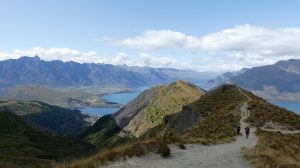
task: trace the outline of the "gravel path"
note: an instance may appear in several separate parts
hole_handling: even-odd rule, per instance
[[[202,145],[198,144],[187,144],[185,150],[180,149],[174,145],[170,145],[171,153],[171,157],[167,158],[162,158],[156,154],[150,154],[143,157],[134,157],[121,161],[114,162],[105,167],[110,168],[114,168],[118,167],[127,168],[200,168],[242,168],[240,167],[246,168],[250,167],[247,163],[242,156],[241,151],[242,148],[249,148],[255,145],[257,140],[255,136],[250,136],[248,140],[243,136],[239,136],[236,141],[230,143],[217,145],[207,146]]]
[[[111,163],[104,167],[111,168],[121,167],[124,168],[200,168],[242,168],[240,167],[247,168],[251,166],[247,162],[243,157],[241,151],[246,148],[250,148],[254,147],[257,141],[257,138],[254,133],[256,128],[251,127],[251,132],[248,140],[244,135],[238,136],[234,142],[223,144],[207,146],[199,144],[187,144],[185,150],[180,149],[174,145],[169,145],[171,152],[171,157],[167,158],[161,158],[159,155],[151,153],[151,154],[141,157],[134,157],[119,161]],[[248,103],[252,99],[241,91],[241,93],[249,99],[241,107],[241,132],[244,133],[244,128],[249,125],[244,121],[250,114],[248,110]]]

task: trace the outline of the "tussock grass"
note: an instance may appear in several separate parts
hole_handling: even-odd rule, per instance
[[[165,141],[161,139],[155,140],[156,139],[152,139],[148,140],[142,141],[139,142],[126,144],[110,149],[106,149],[86,158],[81,159],[70,162],[56,164],[52,167],[57,168],[94,168],[107,164],[112,161],[115,161],[119,159],[129,157],[138,156],[138,157],[146,154],[150,152],[155,152],[159,153],[162,157],[166,157],[170,156],[170,150]]]
[[[182,137],[186,142],[195,143],[211,144],[226,143],[235,140],[235,125],[239,122],[240,118],[240,108],[242,104],[246,100],[245,96],[241,94],[236,86],[232,85],[224,85],[215,90],[206,94],[202,98],[195,102],[189,105],[192,110],[201,114],[202,119],[194,124],[189,128],[185,130]]]
[[[300,168],[300,134],[282,134],[279,132],[270,132],[264,131],[257,129],[257,135],[259,136],[259,140],[256,146],[252,149],[247,150],[244,154],[245,158],[251,162],[254,167],[260,167],[279,168],[277,167],[284,168]]]

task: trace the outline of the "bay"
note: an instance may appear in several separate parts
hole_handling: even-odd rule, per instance
[[[148,88],[149,87],[140,87],[134,89],[134,92],[128,92],[112,94],[103,96],[102,98],[106,99],[107,101],[119,103],[123,105],[125,105],[130,101],[137,97],[141,92]],[[114,113],[118,111],[120,109],[118,108],[103,108],[85,107],[87,108],[83,108],[80,110],[84,113],[86,113],[94,115],[101,116]]]

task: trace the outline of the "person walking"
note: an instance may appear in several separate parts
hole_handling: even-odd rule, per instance
[[[236,131],[237,135],[240,135],[240,128],[241,130],[240,124],[237,124],[236,127]]]
[[[245,127],[246,138],[248,138],[250,133],[250,129],[248,125],[247,127]]]

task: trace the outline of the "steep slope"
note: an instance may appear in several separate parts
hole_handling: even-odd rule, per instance
[[[117,113],[115,116],[117,122],[124,132],[130,133],[136,137],[143,135],[147,130],[156,126],[162,123],[165,116],[179,112],[183,106],[194,101],[204,94],[205,92],[196,86],[186,82],[182,81],[177,81],[170,84],[150,89],[150,90],[143,93],[135,100],[131,102]],[[129,122],[122,123],[117,121],[123,121],[125,116],[132,116],[129,118],[125,117]],[[135,110],[129,111],[125,109],[131,109],[132,106],[135,106]],[[149,97],[143,96],[145,94]]]
[[[17,85],[30,85],[34,84],[50,86],[58,86],[62,87],[71,86],[126,86],[130,87],[156,85],[170,82],[174,80],[183,79],[190,73],[179,70],[172,70],[172,75],[170,70],[163,70],[147,67],[135,67],[121,66],[106,64],[97,64],[89,63],[82,64],[75,62],[49,61],[41,60],[38,56],[32,57],[27,57],[25,56],[18,59],[13,59],[0,61],[0,87],[5,87]],[[196,81],[203,80],[198,78],[202,74],[195,71],[193,71],[193,78],[188,77],[189,80]]]
[[[13,113],[22,117],[29,123],[46,130],[52,132],[65,135],[69,135],[73,136],[77,135],[92,124],[86,121],[90,116],[84,115],[78,110],[71,110],[55,106],[40,102],[32,101],[28,101],[7,100],[5,101],[0,101],[0,110],[2,110]]]
[[[41,131],[26,124],[26,123],[22,118],[11,113],[0,110],[0,167],[11,168],[38,168],[42,167],[46,168],[51,167],[52,162],[56,161],[65,160],[72,158],[81,156],[85,154],[92,149],[92,146],[78,140],[67,138],[61,136],[53,135]]]

